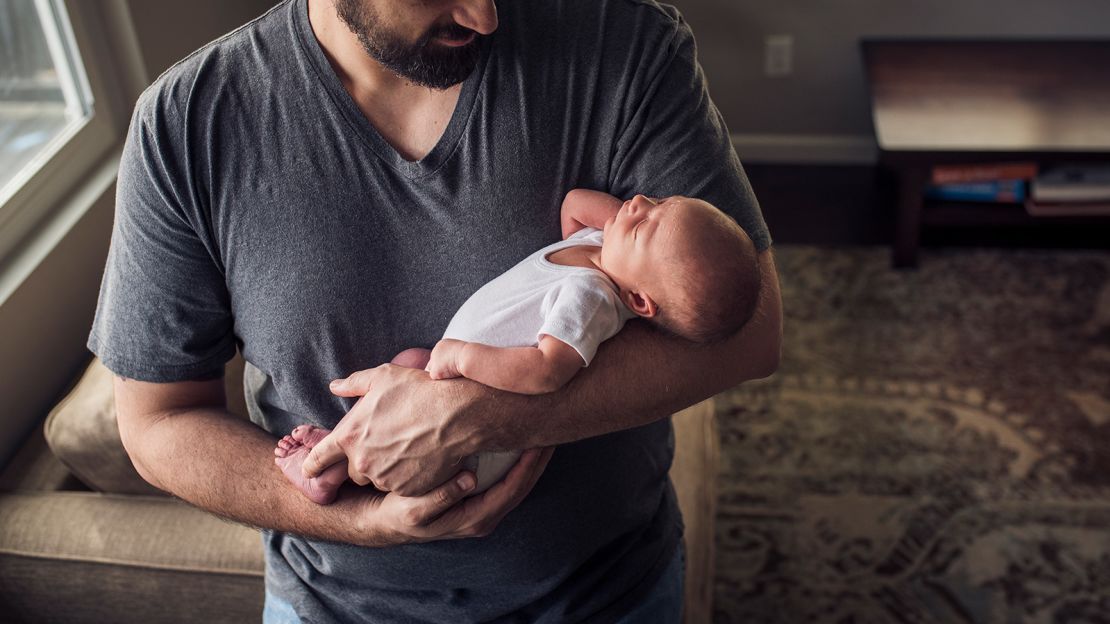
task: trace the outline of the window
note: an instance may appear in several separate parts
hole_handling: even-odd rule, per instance
[[[76,55],[72,34],[62,8],[52,2],[28,0],[7,0],[0,4],[0,130],[0,203],[12,193],[8,189],[32,174],[65,137],[91,117],[92,103],[82,65]]]
[[[146,81],[126,3],[121,0],[0,0],[0,279],[8,261],[20,246],[32,239],[73,194],[79,191],[83,180],[110,161],[122,144],[128,121],[129,106]]]

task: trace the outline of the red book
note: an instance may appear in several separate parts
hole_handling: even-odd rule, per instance
[[[1010,163],[978,163],[934,166],[932,170],[932,184],[936,185],[972,182],[1004,180],[1026,180],[1034,178],[1039,170],[1035,162],[1012,162]]]

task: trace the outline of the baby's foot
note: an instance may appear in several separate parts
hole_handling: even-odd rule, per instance
[[[309,425],[302,425],[297,427],[288,435],[279,440],[274,450],[275,462],[289,480],[311,500],[319,504],[327,504],[333,501],[340,486],[348,478],[347,461],[342,461],[329,467],[316,478],[304,478],[302,471],[302,465],[310,450],[324,438],[331,431]]]

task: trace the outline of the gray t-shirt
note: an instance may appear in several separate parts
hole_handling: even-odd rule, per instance
[[[720,116],[708,97],[689,28],[674,8],[645,0],[553,0],[499,3],[500,28],[484,44],[480,63],[464,84],[456,109],[436,147],[419,162],[407,162],[379,136],[342,87],[311,32],[304,0],[287,0],[265,15],[194,53],[167,71],[139,98],[121,163],[112,244],[89,346],[115,374],[158,382],[216,378],[238,345],[247,361],[245,384],[252,421],[278,436],[307,421],[331,428],[354,404],[328,392],[327,381],[386,362],[405,347],[433,346],[457,308],[478,288],[537,249],[560,239],[559,208],[566,191],[581,186],[622,196],[680,194],[704,198],[736,218],[762,251],[771,241]],[[268,589],[292,603],[305,622],[404,621],[606,621],[631,608],[658,579],[682,534],[681,520],[667,474],[673,454],[672,425],[665,419],[649,425],[560,446],[532,492],[488,537],[373,549],[330,543],[266,531]]]

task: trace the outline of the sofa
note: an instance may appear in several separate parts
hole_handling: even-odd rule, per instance
[[[262,544],[257,530],[213,516],[160,491],[141,480],[123,450],[115,420],[112,373],[94,358],[63,398],[0,473],[0,621],[128,623],[190,622],[233,623],[260,621],[264,594]],[[709,622],[712,614],[713,543],[716,502],[715,480],[719,458],[713,399],[675,414],[676,456],[671,473],[685,521],[687,553],[686,622]],[[225,369],[229,409],[240,417],[247,417],[242,390],[242,360],[237,357]]]

